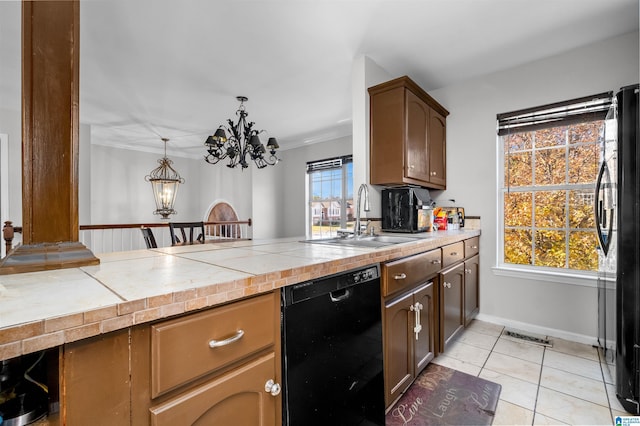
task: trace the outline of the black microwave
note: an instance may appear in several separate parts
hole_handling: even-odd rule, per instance
[[[382,230],[388,232],[401,232],[412,233],[429,231],[430,224],[430,220],[422,220],[421,216],[427,211],[422,208],[432,207],[432,201],[428,190],[423,188],[413,187],[395,187],[382,189]]]

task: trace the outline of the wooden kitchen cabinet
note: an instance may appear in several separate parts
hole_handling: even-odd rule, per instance
[[[387,263],[382,266],[382,293],[384,298],[383,325],[385,401],[387,408],[407,389],[418,375],[436,355],[437,307],[436,289],[432,279],[441,268],[441,250],[437,249]]]
[[[141,411],[147,409],[147,423],[154,425],[184,424],[189,425],[227,424],[260,425],[275,425],[281,423],[280,336],[279,298],[275,292],[254,297],[186,316],[161,322],[150,326],[150,334],[138,348],[148,353],[149,364],[142,363],[136,367],[150,370],[150,377],[146,384],[151,390],[145,401],[140,401],[135,408]]]
[[[464,262],[464,269],[465,275],[464,279],[465,295],[464,305],[465,313],[464,317],[465,321],[465,326],[468,326],[479,311],[479,255],[475,255]]]
[[[429,125],[428,148],[429,170],[429,182],[435,187],[439,187],[446,188],[446,116],[431,108],[429,112]]]
[[[479,237],[474,237],[469,239],[442,247],[442,260],[444,269],[440,274],[440,326],[439,330],[440,336],[440,351],[444,351],[449,343],[463,327],[467,327],[479,311]]]
[[[465,260],[464,264],[465,274],[465,326],[469,325],[472,320],[479,312],[479,236],[464,240],[464,254]]]
[[[464,287],[464,264],[460,263],[440,273],[439,283],[440,297],[440,345],[441,351],[445,351],[448,345],[454,338],[459,331],[463,329],[465,325],[464,310],[464,298],[465,294]]]
[[[449,112],[430,96],[408,77],[404,76],[394,80],[369,88],[370,100],[370,183],[383,185],[410,184],[439,189],[446,189],[446,118]]]
[[[411,291],[384,303],[384,329],[383,333],[384,353],[385,406],[390,406],[411,384],[417,376],[435,356],[435,341],[434,286],[433,282],[428,282]]]
[[[282,419],[280,344],[280,315],[279,292],[272,292],[175,318],[133,327],[94,338],[64,345],[60,362],[61,424],[74,425],[192,425],[231,424],[270,426],[281,425]]]
[[[97,337],[63,345],[60,367],[61,408],[60,419],[62,425],[130,425],[131,404],[130,399],[129,352],[129,330],[122,330]]]
[[[274,322],[264,320],[273,317],[273,313],[276,309],[276,303],[272,295],[265,295],[244,300],[187,316],[161,322],[151,326],[151,397],[155,398],[178,387],[245,358],[249,355],[273,346],[280,328],[275,327]]]
[[[240,367],[184,393],[177,397],[151,408],[151,426],[171,426],[179,424],[198,425],[212,425],[216,424],[225,425],[275,425],[276,412],[278,408],[277,403],[278,399],[265,391],[265,377],[275,377],[276,373],[275,353],[271,352],[247,363]]]

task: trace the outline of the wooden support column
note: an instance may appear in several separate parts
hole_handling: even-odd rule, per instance
[[[79,13],[80,1],[22,1],[22,100],[23,244],[11,252],[0,264],[0,274],[56,269],[98,264],[98,260],[91,251],[79,242],[78,196],[79,102]]]

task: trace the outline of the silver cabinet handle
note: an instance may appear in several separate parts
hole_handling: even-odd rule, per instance
[[[434,264],[440,264],[442,263],[441,260],[437,259],[434,260],[433,259],[431,263]]]
[[[276,396],[280,394],[281,388],[280,384],[274,382],[274,380],[270,379],[265,383],[265,391],[269,393],[273,396]]]
[[[244,335],[244,331],[240,329],[240,330],[237,331],[235,335],[229,338],[222,340],[213,340],[209,341],[209,347],[212,348],[220,347],[228,345],[237,341],[241,339]]]
[[[416,302],[416,303],[410,306],[410,310],[415,312],[414,313],[414,328],[413,330],[415,334],[415,339],[419,341],[419,334],[422,329],[422,327],[420,317],[420,312],[423,307],[423,305],[418,302]]]
[[[443,286],[446,288],[451,288],[451,283],[443,282]]]
[[[433,171],[434,172],[430,172],[431,177],[432,176],[436,176],[437,172]]]
[[[465,273],[469,274],[473,271],[470,269],[469,269],[466,268],[464,269]]]
[[[476,245],[472,246],[471,245],[471,249],[478,249],[478,246]]]
[[[405,277],[407,277],[405,273],[399,273],[401,274],[396,274],[394,277],[395,280],[402,280],[407,278]]]
[[[452,256],[456,256],[459,254],[456,252],[451,252],[450,255]]]

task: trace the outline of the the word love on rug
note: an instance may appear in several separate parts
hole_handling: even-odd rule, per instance
[[[386,415],[386,426],[464,425],[488,425],[492,423],[501,390],[501,385],[445,367],[435,364],[429,364],[411,386]]]

